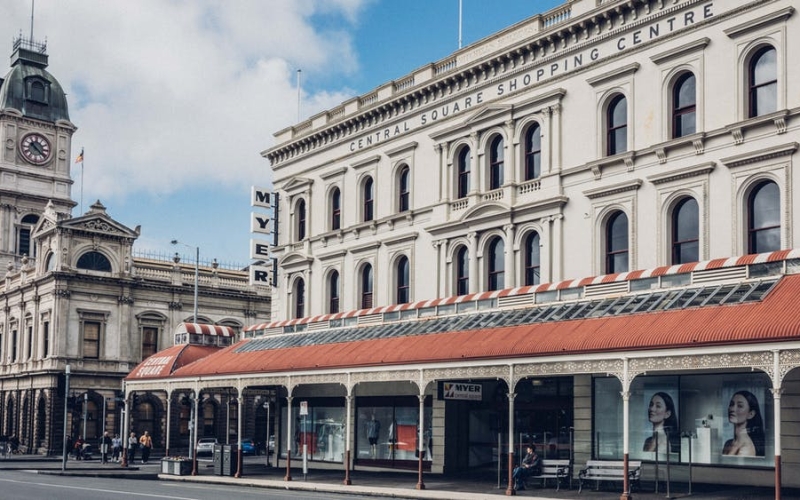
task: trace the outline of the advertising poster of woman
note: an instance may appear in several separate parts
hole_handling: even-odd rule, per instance
[[[763,389],[748,388],[736,390],[725,399],[727,423],[724,427],[724,434],[731,437],[725,441],[721,454],[725,456],[756,457],[765,457],[765,437],[764,420],[761,410],[760,400],[763,400]]]
[[[651,392],[646,407],[646,414],[649,427],[645,432],[646,437],[641,451],[648,452],[662,456],[668,453],[678,453],[680,449],[680,430],[678,422],[677,394],[673,395],[669,390]]]

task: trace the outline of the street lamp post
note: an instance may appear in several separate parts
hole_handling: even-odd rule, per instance
[[[266,409],[266,427],[265,446],[266,464],[269,468],[270,465],[271,467],[269,454],[270,432],[270,399],[269,396],[262,406]]]
[[[177,245],[179,244],[195,250],[195,265],[194,288],[194,297],[193,318],[193,322],[196,323],[198,322],[198,294],[199,272],[199,246],[194,246],[183,243],[177,240],[172,240],[171,243],[173,245]]]
[[[69,437],[67,433],[67,416],[69,409],[69,389],[70,369],[70,365],[66,363],[65,372],[65,379],[64,402],[63,432],[63,452],[61,469],[63,472],[66,468],[68,450],[67,445]]]

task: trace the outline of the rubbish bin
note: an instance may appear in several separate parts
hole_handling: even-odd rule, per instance
[[[234,476],[238,470],[238,447],[235,445],[223,445],[222,458],[222,476]]]
[[[223,446],[220,444],[215,444],[213,450],[214,475],[223,475]]]

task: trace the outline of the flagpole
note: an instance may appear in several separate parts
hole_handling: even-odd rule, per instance
[[[463,5],[462,4],[462,0],[459,0],[459,23],[458,44],[458,48],[461,49],[462,47],[462,9]]]
[[[79,155],[75,158],[75,163],[80,163],[81,165],[80,193],[80,198],[79,211],[78,216],[83,215],[83,195],[84,173],[84,148],[82,147]]]

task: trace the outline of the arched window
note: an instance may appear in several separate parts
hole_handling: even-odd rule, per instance
[[[405,256],[401,256],[396,263],[396,297],[395,304],[402,304],[410,302],[410,270],[409,259]]]
[[[699,259],[699,215],[697,202],[694,198],[688,197],[681,200],[675,207],[672,214],[672,259],[671,264],[679,264],[691,262],[697,262]]]
[[[608,107],[606,115],[606,130],[607,134],[606,139],[606,152],[609,156],[621,153],[627,151],[627,101],[624,95],[617,95],[611,101]]]
[[[776,51],[772,46],[767,46],[755,53],[750,62],[748,75],[749,99],[749,117],[755,117],[776,111],[777,107],[777,56]]]
[[[28,214],[22,218],[18,227],[17,236],[17,255],[26,255],[30,257],[35,257],[35,246],[31,238],[32,231],[39,220],[39,216],[32,214]]]
[[[371,264],[367,264],[362,268],[361,275],[361,309],[373,308],[373,270]]]
[[[46,271],[51,271],[55,270],[56,264],[56,255],[53,253],[48,254],[48,255],[46,259],[45,266]]]
[[[304,307],[305,303],[305,284],[303,279],[300,278],[295,281],[294,288],[295,318],[303,318],[305,315]]]
[[[468,147],[463,147],[459,152],[457,158],[457,170],[458,174],[457,183],[457,197],[462,198],[466,197],[470,190],[471,163],[470,156],[470,151]]]
[[[628,220],[627,215],[623,212],[617,211],[607,220],[606,231],[605,273],[610,274],[624,272],[628,271],[629,252],[628,241]]]
[[[107,257],[101,253],[94,251],[89,251],[80,256],[77,262],[77,268],[87,270],[108,272],[112,271],[111,263]]]
[[[410,170],[408,166],[403,166],[400,171],[398,177],[398,182],[397,186],[398,190],[398,212],[404,212],[409,210],[410,206]]]
[[[672,97],[672,130],[673,138],[677,138],[696,133],[696,81],[693,73],[688,72],[683,74],[677,79],[673,88]]]
[[[525,180],[531,180],[541,177],[541,129],[538,123],[533,123],[528,129],[525,135]]]
[[[363,185],[363,221],[365,222],[374,220],[374,183],[372,177],[367,177]]]
[[[329,302],[328,313],[338,313],[340,310],[340,277],[339,272],[334,270],[329,274],[328,285]]]
[[[339,230],[341,227],[341,193],[338,187],[332,190],[330,197],[330,209],[331,217],[330,222],[331,226],[331,230]]]
[[[525,286],[540,284],[541,280],[540,271],[540,235],[536,232],[532,232],[525,238],[525,252],[524,256],[525,260],[524,264],[525,268]]]
[[[305,239],[306,233],[306,205],[304,199],[300,199],[297,204],[296,209],[296,218],[297,226],[296,224],[297,234],[297,241],[301,241]]]
[[[748,201],[748,254],[761,253],[779,250],[781,245],[780,200],[780,192],[777,184],[771,181],[765,181],[756,186],[750,194]]]
[[[490,148],[489,183],[489,189],[492,190],[500,188],[503,184],[504,158],[504,139],[499,135],[493,139]]]
[[[467,246],[461,246],[456,253],[456,266],[455,270],[456,286],[456,295],[465,295],[469,293],[469,252]]]
[[[488,274],[487,278],[488,291],[500,290],[504,288],[504,270],[505,258],[504,243],[502,238],[496,237],[490,243],[488,249]]]

